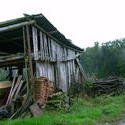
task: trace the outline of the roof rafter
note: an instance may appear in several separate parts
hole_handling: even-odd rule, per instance
[[[0,32],[4,32],[10,30],[16,29],[25,25],[28,25],[36,23],[35,22],[33,19],[32,21],[28,21],[20,23],[7,26],[3,27],[0,28]]]

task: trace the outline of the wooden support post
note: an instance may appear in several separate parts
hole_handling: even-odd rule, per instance
[[[80,63],[78,58],[76,58],[76,61],[80,70],[81,73],[85,81],[86,79],[87,81],[87,76],[83,69],[82,65]]]
[[[24,51],[24,57],[25,63],[26,75],[27,89],[27,94],[29,91],[29,80],[30,82],[29,77],[28,73],[29,75],[28,64],[28,59],[27,50],[26,37],[26,31],[24,26],[23,29],[23,37]]]
[[[28,89],[27,93],[28,92],[30,87],[32,86],[28,84],[30,83],[30,81],[34,80],[33,73],[33,68],[32,59],[31,46],[30,41],[31,43],[30,38],[29,26],[27,25],[28,26],[24,26],[23,29],[23,35],[24,49],[25,61],[25,65],[27,76],[26,75],[27,79],[27,91]]]
[[[32,57],[31,53],[32,55],[31,50],[30,37],[29,28],[28,24],[26,27],[27,39],[28,51],[29,61],[30,73],[30,77],[32,81],[33,79],[33,67],[32,61]]]

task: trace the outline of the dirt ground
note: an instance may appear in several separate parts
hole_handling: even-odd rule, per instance
[[[120,121],[115,123],[107,123],[103,125],[125,125],[125,120]]]

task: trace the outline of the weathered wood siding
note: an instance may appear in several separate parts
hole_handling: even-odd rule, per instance
[[[33,42],[34,58],[35,62],[36,60],[36,71],[37,77],[41,76],[49,78],[49,80],[53,81],[55,83],[56,87],[63,90],[63,91],[67,91],[67,90],[73,82],[78,82],[79,78],[79,69],[76,63],[75,64],[75,59],[77,58],[79,53],[75,52],[75,51],[61,45],[49,37],[44,33],[38,30],[34,27],[32,27]]]

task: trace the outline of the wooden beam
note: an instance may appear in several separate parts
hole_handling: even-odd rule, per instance
[[[38,47],[38,40],[37,36],[38,38],[37,32],[37,28],[33,27],[32,26],[32,31],[33,41],[33,45],[34,55],[34,59],[37,60],[39,59],[38,50],[39,52]]]
[[[27,87],[27,94],[28,96],[29,88],[29,80],[30,82],[29,74],[28,63],[28,59],[27,48],[26,35],[26,28],[27,27],[23,26],[23,38],[24,52],[24,59],[26,72],[26,81],[27,85],[26,83]]]
[[[9,61],[13,60],[22,59],[24,58],[24,54],[22,53],[19,53],[15,54],[10,54],[2,56],[0,56],[0,62],[3,61]]]
[[[15,61],[23,59],[25,57],[21,56],[23,57],[14,57],[6,59],[0,59],[0,63],[3,63],[11,61],[9,62],[14,61]]]
[[[20,23],[7,26],[3,27],[0,28],[0,32],[3,32],[16,29],[23,26],[33,24],[36,22],[33,20],[32,21],[28,21]]]
[[[26,25],[26,29],[27,37],[27,43],[28,47],[27,45],[28,49],[28,52],[29,60],[30,74],[31,80],[33,80],[33,68],[32,57],[31,46],[30,41],[31,43],[30,36],[29,27],[30,26]]]
[[[88,79],[86,74],[83,69],[82,65],[80,63],[78,58],[76,58],[76,61],[79,67],[79,69],[85,81],[86,80]]]
[[[1,63],[0,62],[0,67],[5,67],[12,66],[16,66],[16,65],[24,63],[24,60],[14,60],[12,61],[5,61]]]
[[[0,50],[0,55],[9,55],[9,53],[1,52]]]
[[[26,78],[27,82],[27,93],[28,95],[30,88],[31,90],[31,86],[30,81],[33,81],[34,80],[33,71],[33,64],[32,59],[31,46],[30,42],[31,43],[30,37],[30,33],[29,28],[31,28],[27,25],[28,26],[24,26],[23,29],[23,38],[24,48],[25,62],[25,66],[27,74],[27,80]]]

